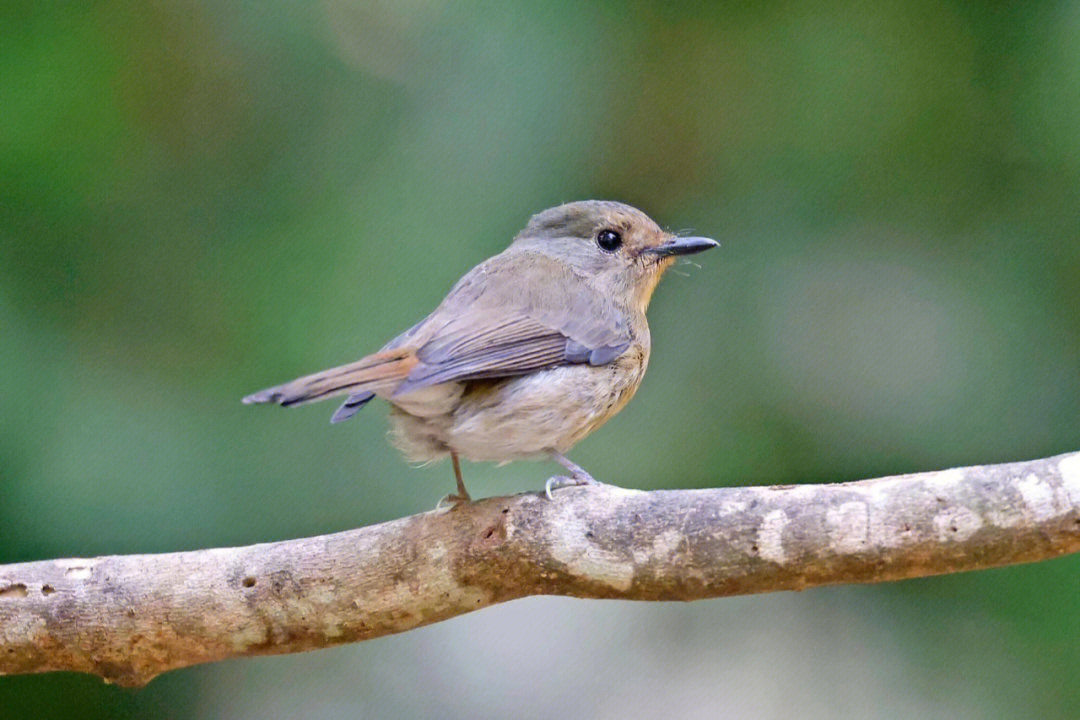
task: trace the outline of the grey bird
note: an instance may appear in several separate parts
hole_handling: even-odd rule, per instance
[[[331,418],[334,423],[351,418],[377,395],[391,404],[392,440],[411,462],[451,458],[458,490],[447,498],[454,503],[469,501],[458,459],[503,462],[519,459],[553,458],[570,473],[552,478],[545,487],[549,498],[554,487],[597,483],[592,476],[565,456],[572,447],[623,408],[637,390],[648,364],[651,340],[645,312],[659,279],[675,258],[717,247],[713,239],[668,234],[643,212],[620,202],[589,200],[561,205],[534,215],[508,248],[469,271],[430,315],[374,353],[352,363],[309,375],[250,395],[242,401],[290,406],[342,395],[349,396]]]

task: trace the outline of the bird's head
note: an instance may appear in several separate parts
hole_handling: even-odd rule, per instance
[[[678,256],[696,253],[718,246],[716,241],[701,237],[681,237],[664,231],[649,217],[638,209],[619,202],[589,200],[569,203],[545,210],[533,216],[515,240],[513,247],[539,252],[565,262],[570,269],[584,277],[598,289],[615,299],[644,311],[661,276]]]

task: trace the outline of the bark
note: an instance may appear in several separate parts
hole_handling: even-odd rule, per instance
[[[1080,550],[1080,453],[1022,463],[973,467],[840,484],[640,492],[608,486],[562,489],[549,502],[541,493],[494,498],[337,534],[245,547],[162,554],[54,560],[0,566],[0,674],[71,670],[96,674],[111,682],[135,687],[170,669],[234,657],[303,651],[392,634],[513,599],[537,594],[644,600],[684,600],[805,588],[825,584],[878,582],[1041,560]]]

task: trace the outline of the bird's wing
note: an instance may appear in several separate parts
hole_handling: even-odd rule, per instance
[[[632,340],[629,315],[556,260],[537,255],[503,253],[474,268],[456,286],[432,314],[386,345],[382,350],[350,364],[332,368],[244,397],[244,403],[273,403],[288,406],[348,393],[349,397],[332,419],[336,423],[355,415],[376,394],[403,395],[417,389],[448,382],[514,376],[561,365],[578,364],[605,365],[625,353]]]
[[[631,334],[626,314],[579,278],[545,265],[552,261],[535,257],[523,268],[521,263],[491,263],[479,273],[471,273],[455,288],[436,312],[390,345],[414,345],[417,363],[392,394],[401,395],[422,387],[448,382],[519,375],[560,365],[580,363],[603,365],[613,361],[630,346]]]

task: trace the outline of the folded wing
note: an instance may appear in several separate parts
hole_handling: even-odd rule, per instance
[[[559,268],[545,267],[546,258],[535,258],[524,266],[502,255],[477,267],[459,282],[435,312],[372,355],[351,364],[312,375],[245,397],[245,402],[272,402],[284,405],[298,404],[337,395],[350,394],[333,418],[334,423],[354,416],[376,393],[393,399],[429,386],[453,382],[516,376],[568,364],[608,365],[628,349],[632,339],[626,314],[578,278],[559,273]]]

